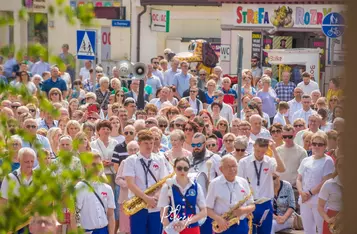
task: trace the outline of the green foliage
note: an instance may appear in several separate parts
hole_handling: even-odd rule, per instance
[[[77,141],[73,143],[74,148],[72,152],[59,152],[56,162],[47,166],[45,158],[46,156],[42,146],[36,141],[36,137],[23,128],[22,123],[16,122],[16,133],[25,141],[31,143],[38,153],[39,169],[35,170],[31,186],[27,187],[21,187],[16,197],[15,182],[10,179],[9,198],[7,203],[3,205],[0,202],[0,234],[15,231],[18,226],[28,221],[29,217],[35,213],[42,215],[47,215],[52,213],[56,213],[59,221],[63,220],[63,209],[67,208],[74,212],[75,204],[75,186],[77,182],[84,178],[87,180],[91,179],[95,170],[88,170],[84,175],[82,167],[77,167],[73,168],[73,159],[75,155],[79,157],[83,166],[91,165],[92,161],[89,153],[78,155],[76,150],[81,142]],[[81,24],[86,27],[95,25],[94,18],[93,6],[88,4],[78,7],[75,12],[68,4],[68,1],[62,0],[56,0],[55,4],[48,6],[48,15],[52,16],[56,14],[61,15],[66,18],[69,25]],[[6,45],[0,48],[0,55],[6,57],[10,54],[14,54],[19,61],[23,60],[24,55],[33,56],[37,58],[42,56],[53,64],[57,64],[61,71],[65,71],[68,66],[74,67],[75,59],[69,57],[66,65],[58,56],[51,55],[47,48],[40,44],[31,44],[24,48],[17,48],[13,45]],[[11,149],[11,143],[8,139],[13,135],[8,127],[9,119],[2,113],[0,113],[0,180],[8,176],[11,171],[11,167],[15,153]],[[0,87],[1,101],[13,96],[20,97],[24,104],[30,103],[34,103],[42,110],[44,110],[55,118],[59,116],[59,111],[55,109],[45,96],[39,96],[35,98],[30,95],[25,87],[17,88],[0,83]],[[26,8],[22,8],[17,12],[19,16],[15,19],[11,13],[0,15],[0,27],[3,27],[14,24],[15,20],[23,21],[27,21],[29,16]],[[46,23],[47,19],[43,14],[35,14],[35,24]],[[84,230],[78,230],[79,234]]]

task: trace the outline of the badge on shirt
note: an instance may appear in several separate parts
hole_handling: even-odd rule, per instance
[[[153,166],[154,170],[158,170],[159,169],[159,165],[155,163],[154,165],[153,163]]]
[[[105,197],[107,196],[107,192],[101,192],[101,194],[104,198]]]
[[[269,168],[264,168],[263,170],[265,174],[267,174],[269,170]]]
[[[243,189],[240,191],[243,193],[245,193],[245,190]]]
[[[195,189],[192,189],[188,190],[188,196],[196,196],[196,192]]]

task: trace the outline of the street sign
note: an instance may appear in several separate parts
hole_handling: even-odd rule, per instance
[[[84,60],[95,60],[96,52],[96,33],[95,31],[77,30],[77,59]]]
[[[230,45],[221,45],[220,48],[220,61],[230,61]]]
[[[340,13],[334,12],[332,12],[330,13],[324,17],[322,24],[322,30],[325,35],[329,38],[337,38],[343,35],[345,28],[345,22],[343,17]]]
[[[129,20],[112,20],[112,26],[115,27],[124,27],[129,28],[131,24]]]

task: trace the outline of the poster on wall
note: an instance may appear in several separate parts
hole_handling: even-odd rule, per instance
[[[320,54],[320,72],[325,72],[326,60],[326,42],[325,38],[312,38],[309,42],[309,48],[319,48],[321,49]]]
[[[268,50],[272,49],[273,45],[273,40],[272,38],[268,36],[264,36],[263,39],[263,46],[264,50]],[[263,57],[261,61],[262,61],[262,66],[265,67],[271,67],[271,63],[270,65],[269,62],[268,53],[265,51],[263,51]]]
[[[262,34],[259,32],[252,32],[252,57],[259,57],[257,58],[261,59],[262,48],[261,46],[262,38]]]
[[[292,44],[293,38],[290,36],[274,36],[273,39],[273,49],[290,49],[292,48]]]

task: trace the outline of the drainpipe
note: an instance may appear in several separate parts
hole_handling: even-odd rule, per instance
[[[147,9],[147,6],[146,5],[142,6],[144,7],[143,11],[139,13],[137,20],[137,57],[136,55],[137,59],[137,62],[140,62],[140,50],[141,48],[140,43],[141,39],[140,41],[141,33],[141,19],[142,15],[146,13]]]

